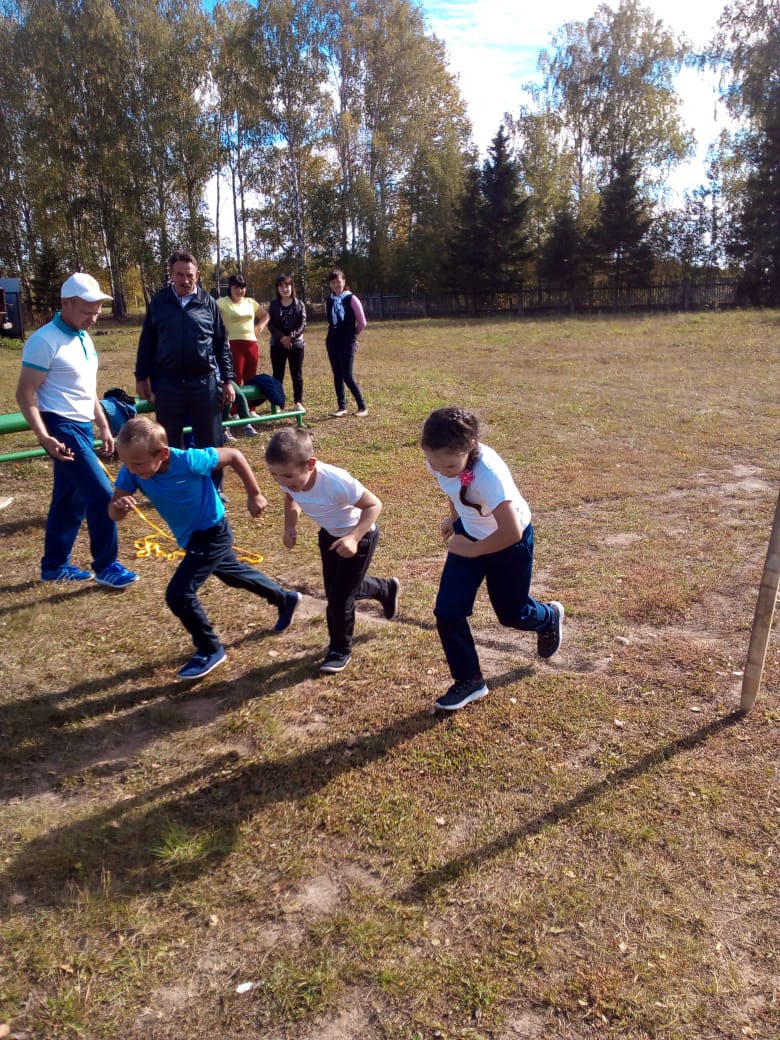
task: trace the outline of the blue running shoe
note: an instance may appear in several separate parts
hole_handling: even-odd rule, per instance
[[[279,610],[278,619],[273,630],[276,633],[284,632],[290,626],[294,615],[302,599],[301,594],[296,591],[290,591],[284,605]]]
[[[204,677],[226,660],[226,651],[221,645],[217,650],[210,654],[198,652],[176,673],[181,680],[192,680]]]
[[[68,582],[80,582],[90,580],[93,576],[91,571],[82,570],[70,564],[66,564],[55,570],[41,570],[41,581],[46,582],[53,582],[57,581]]]
[[[98,573],[95,574],[95,579],[98,584],[115,589],[123,589],[138,580],[139,576],[138,574],[127,569],[116,560]]]

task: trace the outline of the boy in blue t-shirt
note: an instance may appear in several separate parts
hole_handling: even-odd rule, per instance
[[[233,546],[233,536],[222,501],[211,478],[212,471],[229,466],[235,470],[247,490],[247,508],[254,518],[262,516],[267,504],[248,462],[240,452],[232,448],[212,448],[181,450],[169,447],[164,427],[145,417],[136,417],[124,424],[115,442],[122,466],[117,478],[108,514],[116,521],[123,520],[136,504],[133,493],[141,489],[168,524],[179,546],[186,552],[166,590],[166,604],[188,629],[197,652],[177,673],[180,679],[197,679],[206,675],[226,659],[226,653],[197,597],[199,588],[212,573],[230,587],[242,588],[261,596],[278,608],[279,616],[273,631],[282,632],[288,628],[301,598],[298,592],[285,590],[261,572],[238,559]]]

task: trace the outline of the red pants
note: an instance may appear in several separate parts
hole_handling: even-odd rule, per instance
[[[242,385],[257,374],[258,362],[258,344],[256,340],[231,340],[229,343],[233,359],[235,381],[238,385]]]

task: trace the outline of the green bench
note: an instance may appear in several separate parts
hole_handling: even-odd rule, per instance
[[[273,405],[271,412],[246,419],[232,419],[224,421],[224,426],[230,427],[276,421],[290,418],[294,418],[298,427],[304,427],[303,417],[306,409],[295,409],[283,410]],[[0,415],[0,435],[25,432],[30,428],[21,412]],[[47,454],[44,449],[39,447],[0,454],[0,462],[18,461],[31,458],[42,457]],[[265,399],[258,387],[248,384],[240,388],[249,403],[261,402]],[[136,398],[136,404],[139,414],[154,412],[154,403]],[[98,440],[95,445],[103,443]]]

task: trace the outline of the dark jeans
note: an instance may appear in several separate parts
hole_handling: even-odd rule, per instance
[[[279,609],[285,604],[288,593],[263,573],[237,559],[233,546],[233,535],[228,520],[224,518],[212,528],[194,533],[187,547],[185,555],[170,581],[166,591],[166,602],[169,608],[191,634],[197,652],[213,654],[221,644],[197,596],[198,589],[212,573],[229,587],[244,589],[262,597]]]
[[[272,376],[283,384],[286,363],[289,367],[293,390],[293,399],[295,403],[302,403],[304,386],[302,376],[305,347],[295,347],[288,350],[279,344],[272,344],[270,348],[270,355],[272,366]]]
[[[40,563],[42,571],[54,571],[69,562],[72,549],[82,523],[86,517],[92,558],[92,568],[98,573],[117,559],[118,539],[116,523],[108,516],[108,508],[113,495],[112,485],[101,465],[93,447],[93,428],[90,422],[75,422],[52,413],[44,412],[42,418],[49,434],[66,444],[75,453],[71,461],[53,460],[53,491],[45,531],[43,556]]]
[[[329,548],[338,539],[321,527],[318,535],[327,605],[326,617],[330,641],[330,650],[340,653],[349,653],[352,647],[355,619],[355,605],[357,599],[373,599],[383,601],[389,590],[388,580],[365,576],[373,557],[379,537],[379,530],[376,526],[359,541],[356,556],[348,558],[342,557]]]
[[[501,625],[521,630],[538,632],[547,630],[555,621],[554,610],[532,598],[529,593],[533,559],[533,529],[530,524],[526,527],[522,540],[498,552],[473,558],[448,553],[442,574],[434,612],[437,620],[437,627],[452,677],[456,682],[482,675],[473,637],[467,619],[472,613],[477,591],[485,580],[491,604]],[[455,532],[466,536],[461,521],[456,520]]]
[[[333,372],[334,387],[339,411],[346,408],[346,402],[345,383],[353,395],[359,410],[365,409],[365,402],[360,388],[353,376],[354,361],[357,348],[357,344],[354,342],[348,346],[326,344],[329,361]]]
[[[156,419],[164,427],[171,447],[181,448],[184,426],[191,426],[196,447],[222,447],[224,443],[222,420],[222,399],[215,373],[202,376],[182,376],[160,371],[153,379]],[[212,475],[215,486],[221,490],[223,479],[222,470],[215,470]]]

